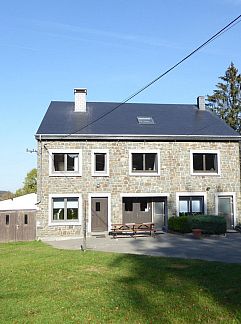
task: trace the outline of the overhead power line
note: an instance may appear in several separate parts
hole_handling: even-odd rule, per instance
[[[107,112],[103,114],[91,122],[72,133],[65,136],[62,138],[65,138],[75,134],[79,132],[103,118],[111,113],[129,101],[148,88],[162,78],[181,64],[204,47],[206,46],[224,33],[226,32],[240,22],[241,15],[237,17],[216,33],[206,41],[199,46],[194,50],[174,65],[144,86],[134,93],[121,102],[113,108]]]

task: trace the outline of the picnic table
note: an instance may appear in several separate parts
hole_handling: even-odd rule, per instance
[[[155,225],[156,224],[149,222],[145,223],[132,223],[116,224],[112,224],[112,226],[111,230],[109,234],[113,236],[113,238],[115,238],[120,235],[124,236],[129,235],[132,237],[136,238],[137,235],[141,236],[144,235],[149,235],[155,237],[156,234]]]

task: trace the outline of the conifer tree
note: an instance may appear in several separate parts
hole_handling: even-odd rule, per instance
[[[213,94],[207,97],[212,110],[216,112],[217,115],[221,118],[235,130],[241,133],[241,76],[238,72],[238,70],[232,62],[227,69],[224,76],[219,77],[222,81],[217,84],[216,87],[217,89],[213,91]]]

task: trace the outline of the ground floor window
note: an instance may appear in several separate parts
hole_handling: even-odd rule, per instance
[[[80,197],[76,195],[69,196],[59,195],[61,196],[55,195],[54,195],[50,197],[50,211],[51,223],[54,224],[64,224],[68,223],[69,224],[78,222],[79,224],[80,218],[80,205],[81,207]]]
[[[202,196],[180,196],[179,199],[179,216],[184,215],[188,215],[203,214],[204,212],[204,197]]]

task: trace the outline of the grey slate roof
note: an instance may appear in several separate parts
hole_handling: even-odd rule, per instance
[[[74,102],[66,102],[52,101],[36,134],[37,139],[40,134],[42,138],[69,138],[136,138],[145,139],[143,138],[170,139],[182,140],[191,139],[201,140],[203,139],[226,140],[241,140],[241,136],[211,112],[207,110],[203,111],[199,110],[196,105],[172,104],[127,103],[120,106],[120,107],[99,120],[93,123],[97,119],[101,116],[117,106],[119,103],[101,102],[87,102],[87,112],[74,112]],[[140,125],[137,120],[137,116],[152,117],[155,122],[151,125]]]

